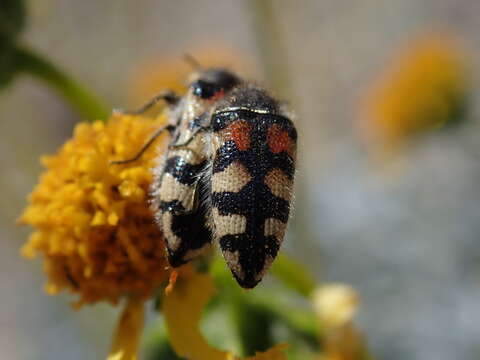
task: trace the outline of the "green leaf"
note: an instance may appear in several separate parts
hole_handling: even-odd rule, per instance
[[[61,96],[83,117],[88,120],[106,120],[109,113],[103,103],[92,93],[55,65],[42,55],[38,54],[27,48],[17,47],[15,54],[15,59],[17,70],[32,75],[41,80],[54,89]]]
[[[284,285],[305,297],[309,297],[315,287],[315,281],[311,273],[303,265],[284,254],[282,252],[274,262],[271,270],[272,274],[280,280]]]
[[[12,43],[14,43],[16,39],[23,29],[25,25],[26,14],[24,2],[20,0],[0,0],[0,42],[2,43],[8,39]]]
[[[16,56],[15,45],[19,34],[24,27],[25,21],[25,9],[23,1],[13,0],[1,0],[0,3],[0,89],[4,87],[10,83],[15,75],[18,71],[18,67],[16,65]]]
[[[159,321],[157,320],[152,328],[148,329],[145,334],[141,352],[141,358],[147,360],[182,360],[175,352],[172,348],[168,340],[165,328],[163,321]]]
[[[18,69],[16,66],[14,49],[9,41],[4,41],[0,35],[0,89],[8,85],[12,80]]]
[[[242,348],[243,356],[250,355],[254,355],[256,351],[266,351],[275,344],[272,336],[272,329],[275,318],[273,313],[267,308],[258,305],[253,302],[248,301],[245,296],[236,297],[230,308],[233,322],[236,326],[237,334],[242,344]]]

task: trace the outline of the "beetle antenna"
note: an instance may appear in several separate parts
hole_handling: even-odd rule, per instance
[[[193,69],[198,71],[203,69],[202,65],[190,54],[186,53],[184,55],[184,59]]]

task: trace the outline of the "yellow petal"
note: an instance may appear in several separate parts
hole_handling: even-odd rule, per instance
[[[213,295],[215,291],[214,285],[212,279],[207,275],[192,272],[183,277],[179,277],[171,291],[165,295],[163,306],[167,328],[171,345],[177,354],[190,360],[222,360],[233,359],[227,352],[216,349],[207,343],[199,329],[199,324],[203,309]]]
[[[121,315],[116,331],[113,343],[109,354],[106,360],[136,360],[138,347],[142,332],[144,323],[144,305],[143,301],[131,296]]]

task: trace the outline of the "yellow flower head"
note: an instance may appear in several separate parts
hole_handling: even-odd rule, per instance
[[[359,303],[359,298],[354,289],[349,286],[342,284],[336,283],[322,286],[316,289],[313,293],[313,302],[315,311],[325,329],[330,329],[338,328],[351,321],[356,314]]]
[[[468,73],[464,60],[464,55],[457,47],[455,42],[449,37],[437,35],[431,35],[414,42],[404,53],[400,54],[380,77],[367,96],[364,109],[365,122],[362,126],[369,141],[395,147],[414,135],[432,130],[461,119],[469,89],[468,82]]]
[[[67,141],[55,155],[44,157],[42,162],[46,169],[39,183],[29,197],[29,204],[20,219],[21,223],[31,225],[35,230],[22,249],[22,254],[30,259],[41,253],[44,258],[44,269],[49,279],[45,290],[52,295],[65,288],[79,295],[79,305],[104,300],[115,302],[123,295],[127,294],[142,298],[149,297],[158,285],[168,278],[168,267],[162,235],[154,221],[148,203],[148,188],[152,179],[151,168],[156,155],[155,146],[150,147],[138,161],[120,165],[111,165],[111,161],[131,158],[149,138],[152,133],[165,122],[163,118],[153,119],[114,114],[107,123],[97,122],[92,124],[81,123],[76,126],[73,138]]]

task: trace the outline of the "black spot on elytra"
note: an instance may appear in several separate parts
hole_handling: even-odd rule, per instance
[[[183,157],[179,156],[173,156],[168,158],[165,165],[164,173],[168,173],[174,177],[177,181],[185,185],[192,185],[198,181],[198,175],[205,166],[206,164],[206,160],[199,164],[193,165],[187,162]]]
[[[212,194],[212,205],[219,210],[220,215],[238,214],[247,217],[247,232],[263,232],[264,221],[269,218],[274,218],[282,222],[286,223],[288,219],[290,206],[289,202],[272,194],[267,186],[262,183],[257,183],[252,180],[247,184],[238,192],[216,192]]]
[[[282,129],[287,132],[292,139],[296,142],[298,136],[296,129],[290,119],[282,115],[268,113],[264,114],[249,110],[243,109],[238,109],[230,110],[227,108],[223,110],[217,110],[211,119],[212,129],[215,133],[225,128],[231,123],[239,119],[249,121],[252,125],[257,126],[268,127],[274,124],[279,125]]]
[[[161,202],[161,210],[164,212],[170,212],[172,215],[172,221],[170,229],[175,236],[179,238],[180,244],[179,246],[175,251],[167,246],[168,258],[169,262],[172,267],[177,267],[189,262],[185,258],[186,253],[190,250],[195,250],[201,248],[212,241],[212,235],[210,230],[206,225],[205,210],[202,206],[192,212],[186,213],[183,206],[178,200],[168,202]]]
[[[173,251],[167,247],[169,258],[169,262],[174,268],[182,265],[189,261],[184,258],[186,254],[189,250],[194,250],[202,248],[207,244],[211,243],[212,237],[211,231],[207,228],[206,223],[205,216],[197,212],[184,215],[173,215],[171,229],[173,233],[181,239],[179,248]]]
[[[239,264],[244,274],[237,274],[232,271],[232,273],[240,285],[245,288],[254,288],[261,279],[258,279],[258,275],[263,271],[268,256],[275,258],[279,249],[279,244],[277,240],[274,236],[262,237],[261,238],[253,237],[247,234],[239,234],[235,235],[229,235],[223,236],[220,240],[220,246],[223,251],[239,252]]]
[[[293,179],[295,170],[295,164],[293,159],[285,152],[274,154],[268,149],[267,145],[261,146],[263,148],[260,153],[255,151],[259,146],[254,144],[254,149],[250,149],[246,151],[240,151],[236,146],[234,141],[229,140],[224,143],[217,151],[213,162],[212,171],[213,174],[223,171],[235,161],[241,162],[251,175],[258,175],[258,177],[264,177],[271,169],[279,169],[291,180]]]
[[[171,240],[180,242],[178,247],[175,251],[167,245],[168,259],[171,266],[176,267],[180,266],[189,261],[185,257],[188,251],[202,248],[212,240],[212,235],[210,230],[206,224],[206,210],[198,199],[195,199],[195,210],[186,210],[180,200],[169,201],[171,202],[160,201],[158,210],[163,213],[171,213],[172,219],[169,230],[177,237]],[[181,156],[175,156],[168,159],[165,166],[164,172],[172,175],[179,182],[186,185],[198,187],[195,194],[198,196],[203,191],[199,177],[207,161],[197,165],[188,164]],[[162,224],[163,228],[169,224]]]

